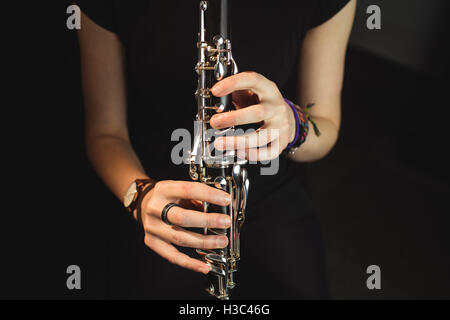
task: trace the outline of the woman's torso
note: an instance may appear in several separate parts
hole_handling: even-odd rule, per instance
[[[135,1],[131,2],[115,1],[114,20],[116,30],[125,47],[128,97],[128,122],[132,142],[148,174],[157,179],[188,179],[188,169],[186,165],[174,165],[171,159],[172,148],[179,142],[171,140],[172,131],[182,128],[193,131],[196,106],[194,95],[197,84],[197,77],[194,70],[197,59],[198,8],[199,0],[187,1]],[[233,55],[241,71],[255,71],[275,82],[284,96],[294,99],[297,64],[301,43],[307,28],[307,13],[312,10],[308,2],[300,1],[272,2],[252,1],[232,2],[230,15],[232,32]],[[250,165],[251,193],[249,199],[249,206],[277,191],[281,186],[294,177],[293,165],[283,156],[279,156],[279,166],[276,162],[269,165],[279,167],[276,175],[261,175],[260,165]]]

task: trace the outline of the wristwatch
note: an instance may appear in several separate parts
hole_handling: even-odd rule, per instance
[[[133,213],[133,212],[136,208],[138,204],[140,196],[147,185],[151,184],[155,185],[154,184],[153,180],[149,179],[138,179],[133,182],[130,185],[124,197],[123,203],[127,211],[131,214]],[[150,188],[152,187],[151,185]]]

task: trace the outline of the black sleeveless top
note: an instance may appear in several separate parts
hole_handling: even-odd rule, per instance
[[[128,124],[132,143],[148,174],[155,179],[189,180],[187,164],[176,165],[171,162],[171,150],[179,142],[171,141],[172,132],[179,128],[188,129],[192,134],[197,105],[194,98],[197,82],[194,67],[197,61],[198,6],[199,0],[150,1],[146,0],[78,0],[81,9],[100,26],[118,34],[125,47],[128,97]],[[249,165],[250,188],[245,227],[241,235],[242,255],[237,276],[238,285],[233,294],[233,298],[327,298],[326,274],[319,229],[303,181],[294,175],[295,167],[303,167],[280,155],[279,172],[275,175],[260,175],[260,165]],[[230,16],[232,32],[233,55],[241,71],[256,71],[275,82],[284,96],[295,101],[297,63],[302,41],[308,30],[323,23],[339,11],[350,0],[309,0],[281,1],[237,0],[232,3]],[[170,264],[143,245],[142,236],[128,235],[136,241],[118,242],[112,255],[119,257],[109,267],[113,276],[110,293],[113,297],[164,298],[203,298],[204,276]],[[189,255],[194,250],[179,248]]]

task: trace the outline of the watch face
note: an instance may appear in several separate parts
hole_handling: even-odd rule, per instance
[[[133,201],[135,195],[137,191],[137,186],[136,182],[133,182],[130,186],[125,196],[124,197],[124,205],[125,207],[129,207]]]

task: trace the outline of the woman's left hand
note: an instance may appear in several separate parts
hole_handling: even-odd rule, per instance
[[[275,159],[295,137],[296,124],[294,115],[292,109],[284,100],[276,84],[263,76],[254,72],[243,72],[238,74],[228,77],[216,84],[211,90],[214,96],[220,97],[233,93],[233,101],[239,110],[216,114],[211,119],[210,123],[213,128],[220,129],[240,125],[263,122],[263,124],[256,132],[248,133],[240,136],[217,138],[214,144],[215,148],[219,150],[237,150],[238,156],[253,161],[262,161]],[[243,108],[239,108],[239,104],[236,100],[241,92],[250,91],[257,95],[259,103]]]

